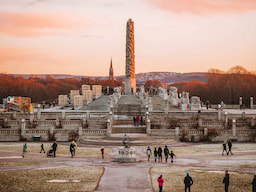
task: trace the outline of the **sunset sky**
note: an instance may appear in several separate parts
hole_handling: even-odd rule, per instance
[[[249,70],[256,71],[256,0],[0,0],[0,73],[47,74],[64,74],[93,76],[97,75],[108,76],[111,57],[113,61],[114,75],[125,75],[125,55],[126,23],[130,17],[134,21],[135,35],[135,73],[158,71],[173,72],[205,72],[211,68],[217,68],[225,71],[236,65],[240,65]]]

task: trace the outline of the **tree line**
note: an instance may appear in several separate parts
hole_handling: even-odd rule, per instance
[[[196,80],[175,83],[168,86],[174,86],[178,88],[179,93],[186,91],[190,93],[190,96],[200,96],[201,100],[204,102],[208,101],[213,104],[219,103],[222,101],[227,104],[239,104],[239,97],[243,97],[243,101],[248,107],[250,103],[250,97],[254,97],[254,102],[256,99],[256,75],[247,71],[246,69],[240,66],[236,66],[225,72],[218,69],[211,69],[208,71],[206,83]],[[73,78],[56,79],[49,76],[43,79],[41,78],[34,78],[26,79],[20,76],[16,77],[12,76],[13,75],[0,74],[0,98],[2,103],[3,98],[10,96],[24,96],[31,97],[32,102],[54,101],[60,95],[68,95],[71,90],[79,90],[83,84],[90,85],[97,85],[108,86],[112,88],[118,86],[123,86],[123,79],[115,80],[107,80],[88,78],[77,79]],[[145,91],[150,91],[152,88],[156,90],[159,86],[167,87],[157,79],[156,79],[147,81],[144,83]]]
[[[83,84],[90,85],[100,85],[113,87],[122,85],[122,79],[118,80],[106,80],[87,78],[83,78],[79,80],[74,78],[55,79],[48,75],[45,79],[41,78],[32,78],[26,79],[20,76],[16,77],[11,75],[0,74],[0,101],[2,104],[3,98],[10,96],[16,96],[31,97],[32,102],[36,103],[37,102],[44,102],[42,101],[50,102],[57,99],[59,95],[68,95],[70,92],[70,90],[80,90]]]

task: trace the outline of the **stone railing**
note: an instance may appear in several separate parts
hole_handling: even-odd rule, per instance
[[[219,121],[215,120],[216,121],[202,121],[202,126],[206,127],[210,126],[214,126],[219,127],[224,125],[224,122],[223,121]]]
[[[0,129],[0,136],[7,136],[16,135],[20,135],[20,130],[16,129]]]
[[[85,136],[93,136],[91,135],[96,136],[106,136],[107,134],[107,130],[105,129],[93,130],[87,129],[83,129],[82,131],[82,135]]]
[[[188,130],[184,130],[182,131],[186,134],[184,135],[202,135],[205,133],[201,130],[193,129],[189,129]]]

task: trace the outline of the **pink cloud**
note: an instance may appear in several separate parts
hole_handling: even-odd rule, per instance
[[[27,36],[31,37],[38,36],[51,35],[57,33],[57,31],[53,32],[53,30],[70,29],[75,29],[81,27],[82,23],[81,23],[75,18],[69,15],[58,14],[54,14],[32,13],[16,13],[0,11],[0,32],[1,34],[5,34],[13,36]]]
[[[256,1],[254,0],[147,0],[147,2],[149,2],[153,5],[158,7],[164,10],[177,13],[181,13],[186,12],[191,13],[197,15],[210,15],[224,13],[241,13],[256,10]]]

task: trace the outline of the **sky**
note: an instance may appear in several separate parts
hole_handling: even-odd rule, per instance
[[[152,72],[206,72],[213,67],[225,71],[234,66],[239,65],[250,71],[256,71],[256,0],[0,0],[0,73],[14,74],[63,74],[97,76],[107,76],[109,71],[111,57],[113,63],[114,75],[125,75],[125,57],[126,23],[130,17],[134,21],[135,43],[135,73]]]

